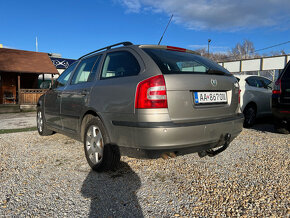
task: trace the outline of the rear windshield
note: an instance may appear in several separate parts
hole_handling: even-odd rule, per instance
[[[206,73],[212,74],[233,75],[225,69],[216,63],[208,59],[195,54],[185,52],[181,52],[168,50],[151,48],[142,48],[155,62],[159,67],[163,74],[208,74]]]

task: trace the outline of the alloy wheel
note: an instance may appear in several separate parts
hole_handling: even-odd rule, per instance
[[[43,130],[43,121],[42,112],[40,111],[38,111],[37,118],[37,125],[39,132],[42,132]]]
[[[85,143],[88,156],[93,164],[97,164],[101,162],[103,157],[103,154],[104,146],[102,134],[100,130],[97,126],[93,125],[91,126],[90,126],[86,134],[86,141]]]

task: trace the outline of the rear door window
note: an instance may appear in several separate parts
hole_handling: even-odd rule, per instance
[[[116,51],[118,52],[114,52],[108,53],[104,61],[103,67],[101,75],[101,79],[106,79],[120,77],[124,77],[138,75],[140,71],[140,66],[134,55],[127,51]]]
[[[173,51],[169,50],[152,48],[142,48],[154,61],[159,67],[163,74],[203,74],[210,73],[226,75],[232,75],[228,71],[216,63],[210,60],[195,54],[186,52]]]
[[[264,78],[260,78],[260,79],[264,86],[264,88],[269,89],[273,88],[272,87],[272,81],[268,79]]]
[[[264,85],[261,80],[258,79],[260,78],[254,77],[249,77],[245,79],[247,80],[246,81],[248,84],[249,85],[253,87],[262,88],[264,87]]]

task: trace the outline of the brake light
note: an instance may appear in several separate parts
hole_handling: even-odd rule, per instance
[[[281,93],[281,81],[279,78],[275,83],[274,87],[272,91],[272,94],[276,94],[280,95]]]
[[[240,103],[240,97],[241,89],[239,89],[238,100],[239,105]]]
[[[285,113],[290,114],[290,111],[280,111],[280,113]]]
[[[165,82],[163,75],[159,75],[147,79],[139,83],[137,86],[135,101],[135,108],[138,109],[161,108],[166,108],[168,107],[167,102],[167,96]]]
[[[171,46],[167,46],[167,50],[176,51],[182,52],[186,52],[186,49],[178,47]]]

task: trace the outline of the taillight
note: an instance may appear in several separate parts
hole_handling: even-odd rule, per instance
[[[273,86],[272,94],[276,94],[280,95],[281,93],[281,81],[279,78],[275,83],[274,88]]]
[[[240,103],[240,96],[241,90],[239,88],[238,101],[239,105]]]
[[[136,95],[135,102],[135,108],[138,109],[160,108],[167,108],[167,98],[165,82],[163,75],[159,75],[147,79],[141,82],[137,85]]]

